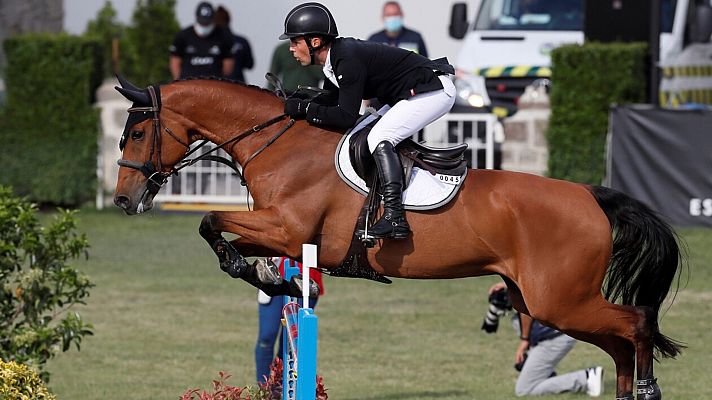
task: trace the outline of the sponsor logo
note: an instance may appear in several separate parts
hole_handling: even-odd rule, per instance
[[[198,65],[212,65],[214,61],[214,57],[192,57],[190,60],[191,65],[197,66]]]
[[[712,217],[712,198],[691,198],[689,205],[689,212],[691,216],[699,216]]]

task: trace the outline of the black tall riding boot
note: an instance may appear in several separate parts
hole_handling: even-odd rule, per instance
[[[391,143],[387,141],[380,142],[372,154],[376,162],[383,195],[384,205],[384,212],[382,216],[371,228],[368,233],[375,238],[381,239],[386,238],[399,239],[403,239],[407,238],[411,231],[405,217],[402,203],[403,181],[403,173],[399,157]]]

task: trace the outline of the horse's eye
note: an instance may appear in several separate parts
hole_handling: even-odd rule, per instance
[[[144,132],[142,131],[131,131],[131,136],[132,140],[139,140],[143,138],[144,134]]]

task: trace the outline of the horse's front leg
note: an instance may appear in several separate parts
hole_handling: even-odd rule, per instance
[[[299,296],[301,292],[301,281],[298,277],[287,282],[283,280],[277,267],[270,262],[256,262],[250,265],[234,244],[244,243],[249,246],[264,249],[272,254],[288,254],[289,236],[286,229],[281,225],[281,219],[272,209],[265,209],[251,212],[211,212],[205,215],[199,229],[200,234],[208,243],[218,257],[220,268],[234,278],[241,278],[271,296],[282,295]],[[241,237],[231,243],[222,236],[222,232],[231,232]],[[310,286],[310,291],[319,290],[314,287]]]

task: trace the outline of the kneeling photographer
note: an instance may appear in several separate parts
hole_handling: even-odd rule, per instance
[[[546,326],[533,319],[529,316],[515,311],[512,320],[513,328],[519,333],[520,341],[515,354],[515,367],[520,373],[516,383],[515,390],[516,396],[527,396],[553,394],[568,392],[580,392],[585,393],[592,397],[599,397],[603,391],[603,369],[599,366],[580,370],[557,376],[555,369],[559,363],[574,347],[576,340],[552,328]],[[498,326],[499,318],[512,309],[507,293],[507,286],[502,281],[489,288],[489,307],[482,328],[488,333],[495,333]]]

